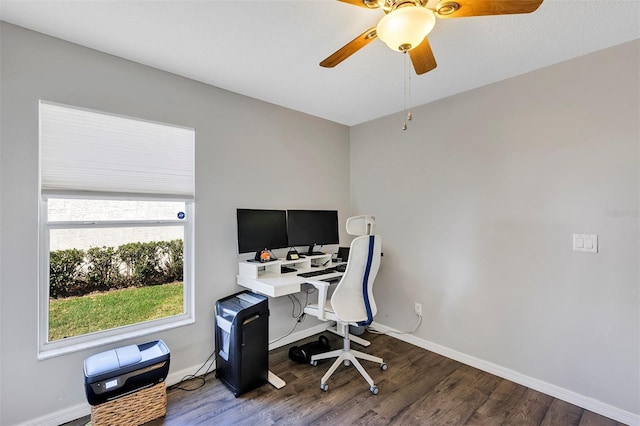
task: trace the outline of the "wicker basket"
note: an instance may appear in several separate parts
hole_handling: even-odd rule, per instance
[[[155,385],[113,400],[97,405],[91,407],[91,426],[130,426],[134,425],[138,426],[165,415],[166,413],[166,392],[165,383],[163,382]]]

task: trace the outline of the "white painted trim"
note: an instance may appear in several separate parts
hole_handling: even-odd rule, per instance
[[[481,359],[468,355],[409,334],[401,334],[396,330],[375,322],[371,326],[376,329],[398,339],[497,376],[509,380],[588,410],[631,426],[640,426],[640,415],[632,413],[563,388],[525,375]],[[89,403],[82,403],[14,426],[56,426],[91,414]],[[284,346],[325,331],[331,323],[329,322],[296,332],[270,345],[269,350]],[[168,387],[177,383],[184,377],[197,371],[201,364],[168,374],[166,382]]]
[[[90,405],[83,403],[85,404],[80,404],[60,410],[50,414],[33,419],[14,425],[15,426],[55,426],[80,418],[90,414]]]
[[[91,406],[87,403],[83,403],[70,407],[15,425],[16,426],[56,426],[91,414]],[[269,346],[269,350],[271,350],[298,341],[318,333],[325,331],[331,323],[322,323],[318,325],[292,334]],[[171,386],[177,383],[184,377],[192,374],[200,368],[202,364],[198,364],[179,371],[171,372],[167,377],[166,382],[167,386]]]
[[[78,419],[91,414],[91,406],[87,403],[77,404],[77,405],[60,410],[16,425],[14,426],[55,426]],[[200,368],[202,364],[199,364],[182,370],[170,373],[165,382],[168,387],[177,383],[184,377],[192,374]]]
[[[404,334],[390,327],[374,322],[371,327],[390,336],[438,354],[497,376],[506,379],[585,409],[631,426],[640,426],[640,414],[635,414],[608,404],[547,382],[528,376],[518,372],[449,348],[427,340],[422,339],[410,334]]]
[[[50,246],[49,242],[50,228],[47,217],[48,203],[47,199],[42,199],[39,204],[39,233],[41,241],[39,245],[38,322],[38,359],[42,360],[92,348],[98,347],[188,325],[195,323],[195,299],[194,295],[195,247],[194,231],[195,223],[195,205],[193,201],[185,201],[186,219],[177,222],[169,221],[158,221],[169,223],[173,226],[183,226],[184,258],[183,294],[184,298],[183,313],[176,315],[122,326],[49,342],[48,338],[49,330],[49,268]],[[78,220],[75,226],[64,226],[68,229],[83,227]],[[127,227],[136,221],[127,221],[120,226]],[[138,221],[150,224],[150,221]],[[160,222],[157,226],[165,226]],[[103,226],[97,221],[98,227]],[[117,222],[108,222],[112,225]]]
[[[149,321],[84,335],[73,338],[65,339],[73,342],[73,339],[78,339],[77,343],[70,343],[61,340],[53,343],[65,343],[67,346],[56,346],[50,349],[43,349],[37,355],[39,360],[43,360],[64,355],[71,353],[132,339],[172,329],[189,325],[195,323],[195,318],[185,313],[171,317],[167,317]],[[94,337],[101,335],[105,336],[100,338]]]
[[[326,331],[334,322],[325,322],[310,328],[302,330],[285,337],[280,340],[269,345],[269,351],[298,341],[322,332]]]

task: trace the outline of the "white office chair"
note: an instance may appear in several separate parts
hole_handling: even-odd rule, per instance
[[[326,300],[330,284],[324,281],[307,280],[318,289],[318,304],[308,305],[304,308],[305,313],[315,316],[324,321],[336,321],[338,330],[343,337],[344,344],[342,349],[332,351],[312,356],[311,363],[317,365],[317,360],[338,357],[321,380],[320,388],[324,391],[328,390],[328,380],[343,361],[346,366],[353,364],[369,384],[370,390],[374,395],[378,393],[378,389],[357,358],[379,363],[381,370],[386,370],[387,366],[381,358],[354,350],[350,348],[349,325],[360,326],[365,326],[371,323],[377,310],[373,295],[373,284],[379,268],[381,252],[381,237],[374,234],[375,219],[371,216],[357,216],[347,219],[346,226],[347,232],[351,235],[360,235],[351,242],[348,264],[345,271],[330,300]]]

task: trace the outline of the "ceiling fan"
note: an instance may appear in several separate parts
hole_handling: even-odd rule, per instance
[[[375,27],[369,29],[321,62],[320,66],[329,68],[334,67],[368,44],[375,39],[379,38],[392,49],[409,54],[416,74],[421,75],[436,68],[437,64],[428,40],[427,36],[435,25],[436,17],[445,19],[465,17],[529,13],[535,11],[544,0],[441,0],[432,8],[428,6],[429,0],[337,0],[353,5],[370,9],[381,9],[386,13]]]

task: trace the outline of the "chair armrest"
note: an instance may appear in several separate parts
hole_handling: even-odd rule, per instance
[[[325,309],[328,292],[328,290],[331,284],[329,282],[316,280],[308,280],[304,282],[312,285],[318,290],[318,310],[317,317],[321,320],[325,321]]]

